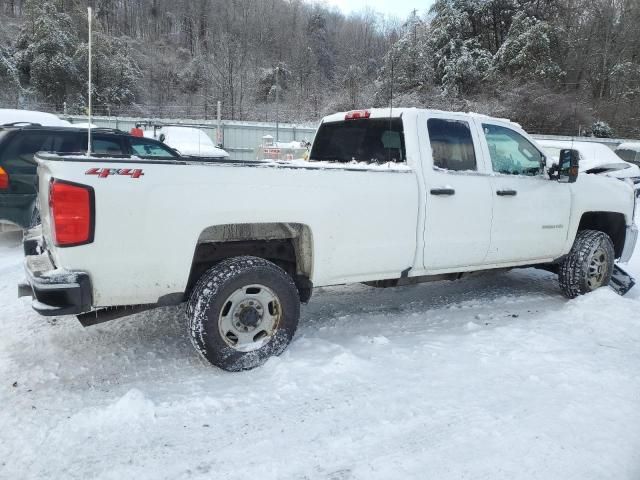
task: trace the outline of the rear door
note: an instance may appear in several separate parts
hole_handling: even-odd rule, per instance
[[[494,175],[491,178],[493,201],[493,216],[490,249],[487,258],[487,263],[519,263],[535,260],[555,258],[561,255],[566,241],[570,211],[570,189],[568,184],[550,180],[541,169],[543,155],[534,144],[521,133],[501,123],[481,120],[479,126],[482,132],[482,142],[486,157],[490,159]]]
[[[423,171],[426,188],[426,213],[424,237],[424,265],[427,270],[452,269],[483,264],[490,245],[492,207],[491,185],[479,144],[478,133],[468,116],[442,115],[432,114],[421,122],[419,136],[428,139],[422,148]]]

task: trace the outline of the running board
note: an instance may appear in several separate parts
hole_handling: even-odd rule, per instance
[[[635,280],[624,270],[617,264],[614,264],[614,266],[611,278],[609,285],[615,292],[622,296],[626,294],[635,284]]]
[[[124,306],[106,308],[95,310],[89,312],[76,315],[77,318],[84,328],[131,315],[153,309],[158,307],[157,303],[150,305]]]

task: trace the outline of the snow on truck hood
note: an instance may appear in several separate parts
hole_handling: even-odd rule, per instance
[[[536,140],[540,145],[548,156],[552,159],[557,162],[559,157],[560,150],[565,149],[571,149],[576,150],[580,153],[579,171],[582,172],[602,174],[618,178],[629,178],[640,177],[640,167],[625,161],[618,157],[610,148],[603,144],[594,142],[540,140]]]
[[[159,139],[164,135],[162,142],[175,149],[183,156],[206,157],[229,157],[228,152],[215,146],[213,140],[201,129],[190,127],[180,127],[168,126],[157,130],[154,138]],[[144,136],[153,137],[153,131],[146,131]]]
[[[29,123],[36,123],[45,126],[74,126],[70,122],[63,120],[52,114],[43,112],[35,111],[11,109],[0,109],[0,125],[20,122]]]

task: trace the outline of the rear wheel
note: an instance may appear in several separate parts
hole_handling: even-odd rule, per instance
[[[213,364],[227,371],[237,371],[255,368],[263,363],[270,357],[282,353],[293,337],[297,327],[300,311],[300,302],[296,287],[290,276],[278,266],[264,259],[246,256],[228,259],[208,270],[197,283],[191,295],[187,308],[189,331],[194,346],[203,357]]]
[[[592,230],[586,230],[578,232],[571,251],[560,266],[559,273],[559,282],[564,295],[570,299],[590,292],[600,287],[608,285],[613,271],[615,256],[613,244],[609,236],[604,232]]]

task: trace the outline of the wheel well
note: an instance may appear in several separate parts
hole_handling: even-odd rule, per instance
[[[586,230],[597,230],[606,233],[611,239],[614,245],[614,249],[616,258],[621,256],[624,248],[626,228],[626,222],[623,214],[611,212],[587,212],[583,214],[577,231]]]
[[[290,274],[297,286],[303,302],[307,301],[311,294],[312,285],[310,281],[312,270],[312,241],[310,229],[305,225],[293,223],[259,223],[255,224],[229,224],[209,227],[202,232],[197,243],[192,262],[190,274],[185,293],[185,298],[187,298],[195,284],[205,271],[226,258],[248,255],[263,258],[274,263]]]

